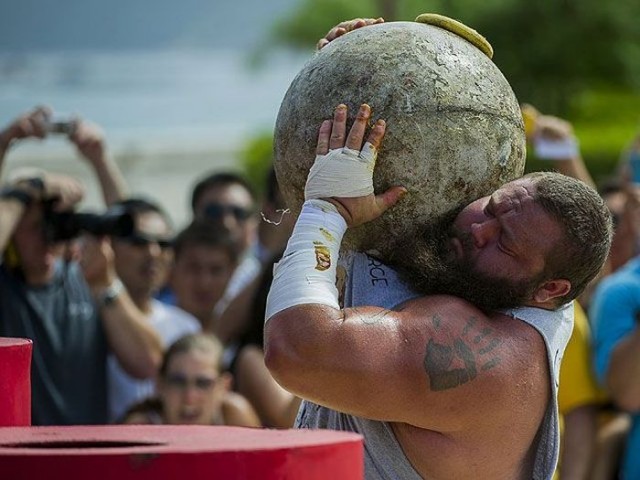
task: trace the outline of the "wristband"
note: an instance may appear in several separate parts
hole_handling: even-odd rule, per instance
[[[537,158],[544,160],[569,160],[579,156],[579,146],[577,140],[573,137],[568,137],[564,139],[553,140],[545,138],[541,136],[536,136],[533,141],[534,153]]]
[[[309,200],[304,203],[282,259],[274,267],[274,278],[267,300],[265,319],[267,321],[277,313],[290,307],[303,304],[320,304],[339,309],[338,294],[336,286],[336,270],[341,241],[348,226],[333,204],[322,200]]]

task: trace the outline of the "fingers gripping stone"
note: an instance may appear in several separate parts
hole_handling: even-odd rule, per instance
[[[377,150],[370,142],[366,142],[361,151],[356,150],[345,147],[331,150],[326,154],[317,156],[308,176],[305,188],[305,200],[333,197],[357,197],[366,196],[374,193],[373,182],[373,173],[377,156]]]

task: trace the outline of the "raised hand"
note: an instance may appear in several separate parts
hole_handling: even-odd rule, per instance
[[[85,233],[80,239],[80,265],[86,280],[92,291],[97,292],[105,288],[111,284],[116,276],[114,262],[114,254],[109,237],[96,237]]]
[[[80,154],[92,164],[95,165],[104,159],[106,147],[105,148],[104,134],[101,128],[97,124],[82,120],[77,120],[76,126],[69,138],[71,142],[75,144]]]
[[[322,38],[318,41],[316,47],[318,51],[335,39],[351,31],[365,26],[383,23],[384,19],[380,17],[378,18],[360,18],[344,21],[335,26]]]
[[[378,120],[371,130],[364,145],[363,141],[371,114],[370,106],[362,104],[346,139],[347,106],[341,104],[336,108],[333,121],[329,120],[324,121],[320,128],[316,153],[316,160],[310,171],[305,189],[305,199],[322,198],[333,203],[350,227],[357,226],[375,219],[400,200],[407,190],[402,187],[393,187],[381,194],[375,196],[373,188],[373,174],[378,150],[384,137],[386,125],[384,120]]]
[[[41,139],[46,137],[48,132],[47,126],[52,113],[50,108],[43,106],[39,106],[33,110],[17,118],[4,129],[0,133],[0,149],[6,150],[12,141],[32,137]]]

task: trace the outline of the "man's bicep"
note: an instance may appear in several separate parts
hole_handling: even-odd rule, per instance
[[[487,327],[486,317],[477,316],[476,311],[463,308],[425,308],[421,304],[397,312],[374,307],[357,307],[343,310],[341,318],[315,338],[315,355],[294,355],[291,363],[279,369],[285,377],[283,385],[302,397],[337,410],[374,419],[410,423],[427,428],[456,428],[451,422],[462,421],[471,395],[482,395],[481,390],[502,362],[501,340],[499,334]],[[313,331],[314,327],[308,324],[308,331]]]

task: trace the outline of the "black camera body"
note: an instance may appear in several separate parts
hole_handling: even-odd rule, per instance
[[[59,212],[53,210],[50,205],[46,205],[44,211],[44,231],[46,242],[53,243],[69,240],[77,237],[82,233],[88,233],[97,236],[106,236],[125,237],[134,234],[134,217],[122,207],[112,207],[102,214],[75,212],[71,211]]]

